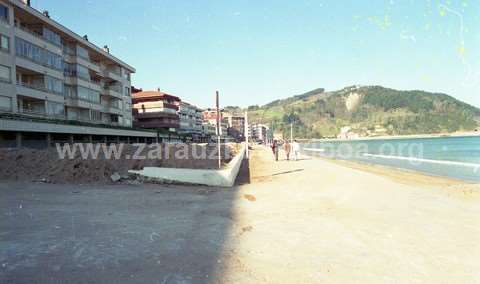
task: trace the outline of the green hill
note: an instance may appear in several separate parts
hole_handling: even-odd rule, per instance
[[[362,136],[395,135],[442,133],[449,133],[457,131],[471,131],[480,126],[480,109],[467,104],[445,94],[420,91],[402,91],[376,86],[366,86],[364,87],[348,87],[338,91],[326,92],[322,89],[318,89],[282,100],[277,100],[260,107],[256,106],[249,107],[249,118],[251,122],[265,123],[273,127],[275,132],[281,132],[288,133],[291,121],[295,126],[295,136],[308,138],[335,137],[340,131],[341,127],[350,126],[352,131]]]

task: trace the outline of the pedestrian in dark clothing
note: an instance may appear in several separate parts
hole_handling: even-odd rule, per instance
[[[276,161],[278,161],[278,155],[279,149],[277,148],[279,148],[277,140],[274,140],[271,146],[273,154],[274,154],[275,160]]]

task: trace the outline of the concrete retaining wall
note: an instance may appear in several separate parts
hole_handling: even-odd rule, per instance
[[[194,169],[163,168],[159,167],[146,167],[142,170],[130,170],[129,173],[137,174],[149,178],[156,180],[163,181],[203,185],[212,186],[229,187],[233,186],[243,160],[245,156],[246,145],[244,143],[237,155],[229,162],[225,168],[218,170]]]

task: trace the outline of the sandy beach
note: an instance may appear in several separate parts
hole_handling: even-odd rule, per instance
[[[248,171],[243,167],[236,186],[230,189],[165,185],[122,185],[88,186],[6,182],[0,183],[0,212],[5,220],[0,223],[0,282],[32,283],[73,282],[148,283],[433,283],[479,283],[480,277],[480,186],[384,168],[306,158],[296,161],[274,161],[270,149],[258,145],[251,153]]]
[[[249,267],[257,279],[263,279],[270,283],[287,282],[324,283],[426,283],[474,283],[480,281],[480,245],[478,241],[480,237],[480,186],[452,180],[432,177],[414,173],[352,163],[343,163],[314,159],[298,161],[282,161],[272,164],[268,150],[254,150],[253,184],[241,190],[256,197],[256,202],[241,202],[236,210],[242,222],[252,227],[252,231],[234,245],[239,261]],[[247,283],[241,275],[232,280]],[[233,269],[231,275],[238,274],[238,270]]]

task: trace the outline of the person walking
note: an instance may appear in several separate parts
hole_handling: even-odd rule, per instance
[[[289,160],[291,149],[291,145],[288,140],[286,140],[284,145],[284,149],[286,156],[287,161]]]
[[[275,161],[278,161],[278,153],[279,149],[278,148],[278,144],[277,140],[273,140],[273,142],[271,146],[271,148],[275,158]]]
[[[292,144],[293,157],[295,161],[297,161],[299,156],[300,149],[300,145],[297,141],[296,139],[295,139]]]

